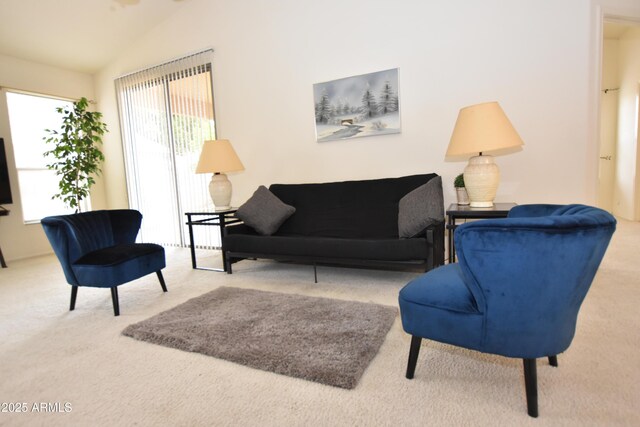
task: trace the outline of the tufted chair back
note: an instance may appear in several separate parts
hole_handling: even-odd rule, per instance
[[[479,350],[511,357],[538,357],[561,353],[569,347],[574,335],[578,312],[600,264],[616,226],[616,220],[602,209],[580,205],[555,206],[551,205],[524,205],[513,209],[508,218],[463,224],[455,231],[455,241],[464,282],[473,295],[478,309],[485,317],[483,335]]]

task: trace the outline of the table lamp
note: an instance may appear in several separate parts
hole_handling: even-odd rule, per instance
[[[500,175],[498,167],[494,162],[493,156],[482,153],[519,147],[524,144],[522,140],[500,106],[497,102],[488,102],[462,108],[459,113],[447,151],[446,157],[467,156],[473,154],[479,154],[470,158],[468,164],[464,170],[464,182],[469,196],[471,208],[492,207],[498,187]]]
[[[232,186],[225,173],[244,170],[244,166],[238,157],[231,144],[228,140],[211,140],[204,142],[197,167],[196,168],[196,173],[213,173],[209,188],[210,194],[216,210],[230,209],[230,204],[232,192]]]

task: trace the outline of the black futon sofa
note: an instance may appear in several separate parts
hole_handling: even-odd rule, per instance
[[[436,173],[393,178],[313,184],[274,184],[269,187],[270,192],[294,212],[270,235],[260,234],[244,220],[244,224],[228,226],[223,233],[223,247],[227,272],[232,274],[232,264],[243,259],[256,259],[261,258],[314,264],[343,265],[426,271],[444,264],[444,207],[441,178]],[[258,209],[262,215],[264,209]]]

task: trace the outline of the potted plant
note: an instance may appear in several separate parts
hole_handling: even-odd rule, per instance
[[[51,156],[56,160],[46,166],[53,171],[60,177],[59,192],[52,197],[61,199],[68,207],[75,209],[76,213],[80,212],[81,206],[80,202],[88,196],[90,188],[95,183],[94,176],[99,175],[101,171],[100,164],[105,159],[99,147],[102,142],[102,137],[107,131],[106,124],[101,121],[102,116],[100,112],[87,111],[89,101],[84,97],[73,103],[73,107],[59,107],[55,110],[63,115],[60,130],[53,130],[45,129],[49,136],[44,137],[45,142],[55,145],[51,150],[44,153],[45,156]]]
[[[460,174],[456,176],[454,182],[454,186],[456,190],[457,202],[458,205],[468,205],[470,204],[464,181],[464,174]]]

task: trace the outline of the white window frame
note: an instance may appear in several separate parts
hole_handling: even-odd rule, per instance
[[[37,215],[24,208],[33,202],[42,203],[40,199],[33,199],[32,195],[34,189],[29,187],[20,176],[24,176],[24,172],[50,172],[51,177],[58,182],[55,172],[49,169],[44,165],[40,167],[28,166],[23,166],[16,149],[16,145],[21,143],[21,135],[16,136],[16,130],[19,125],[15,121],[15,116],[12,121],[11,97],[14,95],[48,99],[68,103],[74,103],[73,99],[14,89],[3,89],[9,115],[10,136],[9,143],[12,144],[14,156],[13,157],[19,192],[16,198],[20,205],[24,224],[39,224],[42,217],[53,215],[70,214],[74,213],[74,210],[65,206],[62,201],[58,199],[52,202],[51,197],[56,193],[51,193],[47,202],[50,206],[45,209],[43,213]],[[43,125],[42,134],[39,138],[42,144],[42,152],[49,150],[51,148],[45,143],[43,139],[48,134],[43,130],[47,127],[54,127],[49,125]],[[90,200],[87,198],[81,201],[81,210],[84,211],[90,210]],[[47,164],[54,159],[46,159]],[[33,115],[29,119],[34,120]],[[54,191],[57,193],[57,185]],[[54,109],[53,114],[57,114]],[[61,116],[59,121],[62,122]],[[6,137],[4,142],[7,143]]]

